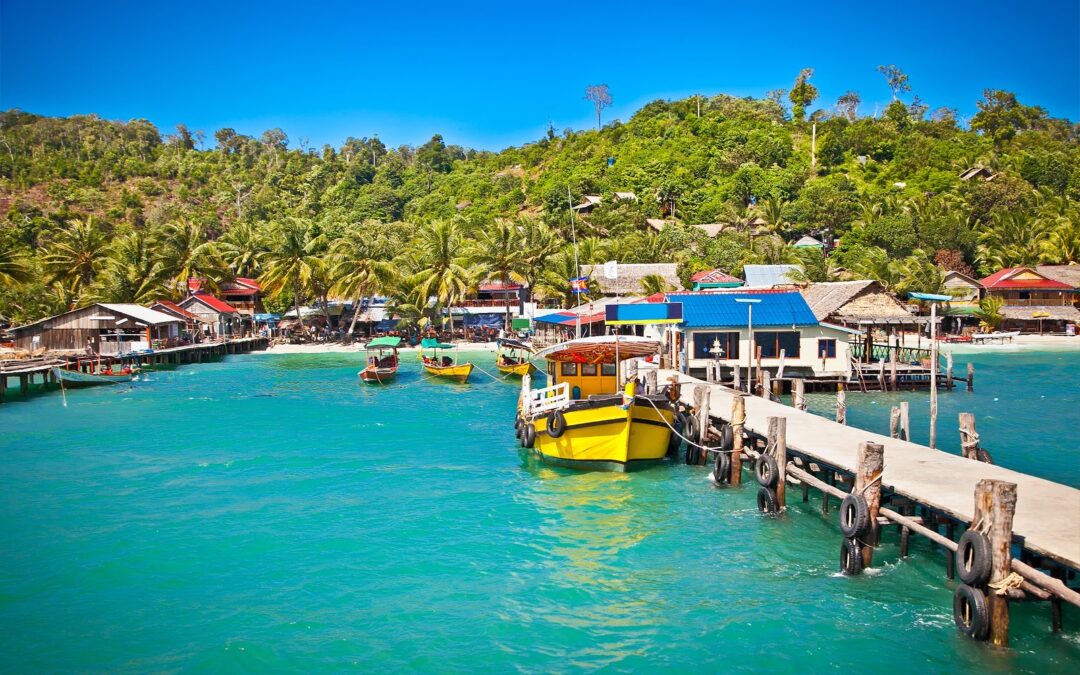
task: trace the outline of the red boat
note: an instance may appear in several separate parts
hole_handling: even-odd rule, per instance
[[[382,337],[369,342],[365,348],[368,352],[367,365],[359,374],[360,379],[366,383],[379,384],[384,384],[392,380],[396,377],[399,364],[397,349],[400,345],[401,337]]]

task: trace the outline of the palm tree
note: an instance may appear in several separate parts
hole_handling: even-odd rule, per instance
[[[70,301],[76,302],[81,292],[89,288],[105,263],[108,247],[108,239],[105,233],[98,229],[91,218],[84,221],[75,220],[62,232],[43,258],[50,282],[60,282],[70,291]]]
[[[943,294],[945,290],[944,285],[944,272],[934,264],[929,255],[921,249],[916,249],[912,254],[901,261],[895,266],[900,278],[895,287],[895,292],[902,296],[912,292],[918,292],[936,294]]]
[[[541,298],[559,300],[560,307],[565,308],[573,307],[579,301],[588,301],[595,288],[595,282],[589,281],[589,291],[580,295],[573,292],[569,280],[578,276],[578,268],[575,263],[572,248],[568,246],[558,253],[550,257],[546,266],[537,281],[536,292]]]
[[[452,305],[465,296],[472,282],[472,276],[463,264],[465,250],[464,235],[458,220],[449,221],[434,221],[421,228],[414,243],[419,271],[419,280],[418,289],[424,299],[434,296],[439,304],[446,307],[450,316],[451,331],[453,327]]]
[[[262,270],[262,266],[268,247],[265,234],[254,225],[250,223],[237,223],[218,241],[219,251],[222,259],[231,269],[236,276],[257,278]]]
[[[784,211],[787,206],[787,202],[779,197],[771,196],[762,203],[759,216],[765,221],[767,229],[782,236],[786,234],[786,231],[789,224],[784,217]]]
[[[987,296],[980,301],[978,309],[974,313],[975,317],[979,319],[980,323],[994,330],[1004,321],[1004,317],[1001,312],[1003,300],[995,296]]]
[[[222,260],[214,243],[208,240],[205,228],[202,224],[186,218],[182,218],[166,225],[160,239],[162,264],[165,274],[171,281],[174,296],[180,298],[189,294],[189,283],[192,278],[200,279],[204,288],[215,288],[220,281],[226,280],[233,276]]]
[[[378,259],[385,254],[379,243],[363,235],[364,226],[355,229],[333,243],[331,247],[331,277],[334,281],[330,291],[353,299],[354,312],[348,331],[349,336],[353,335],[363,298],[377,290],[388,288],[392,279],[396,278],[396,268],[387,261]]]
[[[990,222],[978,236],[978,247],[977,260],[982,271],[987,272],[1002,268],[1022,266],[1033,266],[1041,263],[1046,252],[1045,242],[1049,233],[1048,221],[1024,211],[994,213]]]
[[[266,257],[266,268],[259,280],[267,292],[277,295],[291,290],[293,303],[302,331],[307,332],[300,310],[300,297],[311,289],[312,281],[320,272],[324,264],[319,252],[323,244],[309,220],[296,217],[288,217],[282,224],[275,224],[271,241],[271,248]]]
[[[548,258],[558,252],[562,245],[554,230],[542,222],[523,215],[515,221],[522,234],[521,245],[522,249],[523,275],[531,292],[535,287],[537,279],[545,265]]]
[[[128,302],[142,304],[152,302],[165,294],[165,277],[162,265],[153,251],[153,244],[143,232],[135,231],[119,238],[114,244],[111,255],[107,261],[101,289],[101,295],[115,302]]]
[[[649,274],[641,278],[641,285],[644,295],[649,296],[659,293],[665,293],[672,289],[661,274]]]
[[[1070,218],[1063,217],[1044,242],[1044,257],[1046,261],[1061,264],[1080,263],[1080,211]]]
[[[505,220],[498,220],[491,227],[480,230],[479,235],[468,249],[467,254],[469,261],[478,268],[474,271],[479,275],[494,275],[498,277],[503,287],[505,302],[504,328],[509,333],[511,326],[511,318],[509,285],[511,280],[524,282],[522,251],[522,234],[515,225]]]
[[[10,247],[0,247],[0,287],[11,287],[32,281],[33,275],[26,258]]]

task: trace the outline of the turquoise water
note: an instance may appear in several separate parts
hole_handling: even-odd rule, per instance
[[[151,374],[147,383],[69,392],[66,409],[53,393],[3,404],[0,413],[0,670],[6,672],[211,670],[228,672],[337,670],[506,671],[644,670],[813,672],[858,667],[864,671],[984,669],[995,672],[1067,670],[1080,663],[1080,616],[1066,608],[1066,635],[1051,635],[1046,605],[1013,605],[1013,649],[1001,653],[959,637],[951,622],[952,587],[944,578],[944,556],[914,539],[911,558],[898,560],[896,534],[888,532],[874,573],[851,579],[836,574],[840,535],[834,521],[821,518],[817,498],[776,519],[756,513],[753,487],[718,491],[707,482],[704,469],[671,464],[635,474],[579,473],[545,467],[518,452],[510,423],[517,390],[476,373],[476,384],[461,386],[422,382],[416,365],[406,360],[398,386],[378,388],[357,384],[362,355],[251,355]],[[956,406],[978,413],[980,430],[1001,463],[1077,480],[1075,450],[1063,444],[1075,427],[1075,391],[1052,393],[1028,410],[990,408],[993,386],[1041,388],[1050,371],[1077,368],[1074,360],[1038,354],[1008,367],[1031,373],[995,384],[989,363],[977,373],[976,394]],[[850,396],[852,422],[888,420],[886,398]],[[986,411],[1057,420],[1041,441]]]

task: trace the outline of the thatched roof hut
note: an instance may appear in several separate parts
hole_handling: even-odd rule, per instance
[[[672,290],[682,290],[681,282],[678,276],[675,263],[637,264],[628,264],[618,263],[617,268],[618,278],[610,279],[605,277],[602,265],[582,265],[582,274],[590,277],[598,283],[601,292],[605,295],[639,295],[643,293],[642,280],[646,277],[652,275],[660,275]]]
[[[1080,289],[1080,265],[1074,263],[1067,265],[1039,265],[1034,269],[1040,274],[1050,279],[1067,284],[1072,287]]]
[[[813,283],[800,291],[818,320],[845,325],[890,324],[896,325],[915,324],[919,321],[897,298],[885,290],[879,282],[867,280]]]

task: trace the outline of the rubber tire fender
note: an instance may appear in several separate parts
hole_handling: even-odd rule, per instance
[[[845,496],[839,510],[839,523],[842,534],[847,538],[863,538],[870,529],[870,517],[868,503],[863,495],[851,493]]]
[[[757,497],[757,504],[760,512],[764,514],[778,513],[778,501],[776,493],[772,488],[763,486],[759,489]]]
[[[720,438],[720,447],[726,451],[731,451],[734,447],[734,438],[732,426],[730,424],[726,424],[721,427]]]
[[[547,417],[546,429],[550,437],[555,438],[561,437],[566,431],[567,425],[565,417],[561,411],[555,411]]]
[[[674,430],[670,434],[667,452],[667,455],[677,460],[680,448],[682,443],[682,439],[679,435],[685,427],[685,415],[680,412],[676,412],[673,421]]]
[[[686,421],[684,434],[687,439],[694,443],[698,442],[700,440],[699,435],[699,426],[697,418],[693,415],[686,416]]]
[[[520,414],[516,414],[514,422],[514,427],[516,432],[520,432],[520,430],[523,424],[523,419]]]
[[[763,487],[773,489],[776,485],[778,480],[779,472],[776,460],[772,455],[763,454],[758,457],[755,468],[755,473],[758,483]]]
[[[983,641],[987,639],[990,624],[988,603],[985,594],[980,590],[965,584],[961,584],[954,590],[953,607],[954,621],[961,632],[976,641]]]
[[[992,551],[989,539],[979,531],[969,529],[960,537],[955,555],[955,559],[957,575],[963,583],[972,586],[979,586],[984,584],[989,580],[992,569]]]
[[[536,432],[534,424],[529,421],[525,421],[522,427],[521,436],[521,445],[525,448],[533,448],[535,444]]]
[[[988,450],[982,448],[978,448],[976,452],[976,459],[981,462],[993,465],[994,463],[991,455]]]
[[[863,569],[862,548],[862,544],[857,539],[849,538],[845,538],[842,543],[840,553],[840,569],[843,574],[850,576],[856,576],[862,573]]]
[[[713,473],[713,479],[718,484],[726,484],[730,483],[731,468],[732,468],[730,455],[725,452],[716,452],[715,457]]]

